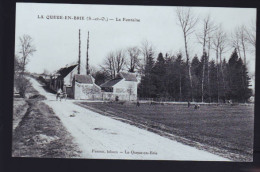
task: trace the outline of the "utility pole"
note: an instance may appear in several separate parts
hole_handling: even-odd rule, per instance
[[[80,33],[80,28],[79,30],[79,53],[78,66],[78,74],[80,74],[80,66],[81,64],[80,65],[81,61],[81,49],[80,51],[81,46]]]
[[[88,51],[89,49],[89,30],[88,32],[88,36],[87,43],[87,47],[86,58],[87,56],[86,61],[86,74],[89,75],[90,74],[89,65]]]

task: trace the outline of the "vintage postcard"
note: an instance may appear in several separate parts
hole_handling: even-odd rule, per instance
[[[164,6],[91,5],[83,4],[20,3],[16,3],[16,12],[14,66],[14,82],[12,157],[71,158],[95,159],[159,160],[214,161],[253,162],[254,122],[255,68],[256,36],[256,8],[235,8]]]

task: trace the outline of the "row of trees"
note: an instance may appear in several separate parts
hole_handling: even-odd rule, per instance
[[[204,102],[226,102],[226,100],[231,100],[239,102],[244,102],[252,95],[251,89],[249,89],[249,79],[247,69],[241,58],[238,57],[237,50],[235,49],[227,63],[224,58],[222,64],[218,64],[213,60],[208,61],[208,57],[206,53],[199,59],[196,55],[192,60],[190,67],[190,72],[192,80],[193,94],[194,101],[202,101],[201,97],[204,97]],[[145,69],[145,74],[142,78],[138,89],[139,97],[148,98],[166,98],[175,99],[175,101],[191,101],[191,97],[189,67],[183,58],[181,53],[175,56],[167,57],[167,54],[164,58],[163,53],[159,53],[157,60],[155,61],[153,57],[149,55]],[[203,62],[209,63],[209,66],[205,66],[204,81],[206,81],[202,86],[203,74]],[[222,72],[216,72],[218,71],[224,71]]]
[[[184,40],[186,60],[188,71],[190,90],[190,96],[191,100],[194,100],[194,94],[193,96],[194,88],[193,81],[191,71],[191,65],[189,57],[189,38],[195,33],[197,37],[198,42],[202,45],[202,53],[204,58],[201,59],[202,66],[201,79],[201,101],[204,102],[205,81],[210,80],[209,71],[208,73],[208,77],[205,77],[206,73],[206,68],[209,68],[209,61],[205,59],[207,56],[211,58],[210,53],[212,49],[215,51],[215,62],[218,67],[216,69],[218,84],[220,79],[224,80],[224,69],[225,67],[223,63],[223,54],[231,48],[236,48],[236,52],[238,52],[239,58],[240,60],[243,55],[243,60],[245,68],[247,64],[246,57],[246,53],[249,49],[249,45],[250,46],[255,55],[256,41],[256,24],[253,22],[251,27],[247,27],[244,25],[238,26],[228,39],[229,35],[223,30],[221,24],[218,25],[214,23],[209,14],[202,21],[202,25],[203,27],[199,29],[200,31],[196,33],[195,28],[199,20],[190,8],[180,8],[179,6],[176,10],[177,17],[184,36]],[[243,70],[246,71],[246,69]],[[245,78],[242,79],[245,80]]]
[[[178,23],[182,31],[184,40],[184,53],[179,53],[175,55],[166,54],[165,57],[160,52],[155,63],[156,54],[154,46],[146,40],[139,47],[135,46],[130,48],[109,53],[105,59],[104,64],[101,66],[102,70],[94,74],[96,78],[97,83],[102,83],[108,79],[113,78],[122,70],[126,70],[130,72],[136,72],[142,77],[138,92],[139,97],[170,97],[178,100],[203,101],[224,101],[227,99],[233,99],[239,101],[245,101],[251,94],[249,87],[249,78],[247,70],[247,56],[249,52],[255,55],[256,45],[256,28],[254,23],[250,26],[243,25],[236,27],[233,33],[229,34],[225,32],[220,24],[215,24],[209,15],[202,19],[200,19],[194,14],[190,8],[176,8],[176,14]],[[192,57],[190,51],[191,43],[189,38],[196,36],[198,42],[202,48],[202,57],[198,58],[197,56]],[[228,62],[222,57],[232,48],[234,51]],[[240,85],[232,82],[235,77],[234,81],[241,82]],[[232,56],[237,56],[237,58],[232,58]]]

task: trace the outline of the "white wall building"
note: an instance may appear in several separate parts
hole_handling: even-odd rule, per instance
[[[101,88],[103,92],[103,100],[115,100],[117,96],[119,100],[130,101],[136,101],[137,99],[137,86],[138,82],[135,74],[133,73],[126,73],[122,72],[118,74],[115,79],[110,80],[100,85]]]
[[[83,75],[75,74],[73,79],[72,86],[72,96],[73,98],[78,100],[82,99],[89,100],[94,100],[101,99],[102,95],[101,94],[101,88],[97,85],[95,83],[95,79],[90,75]]]

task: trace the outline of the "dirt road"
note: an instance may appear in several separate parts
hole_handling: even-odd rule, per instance
[[[191,147],[163,137],[156,134],[136,127],[111,118],[94,112],[74,104],[75,100],[57,101],[55,95],[47,92],[43,88],[36,80],[31,78],[30,80],[36,90],[47,98],[44,102],[51,107],[57,116],[59,117],[63,124],[75,139],[75,140],[82,152],[81,158],[98,159],[131,159],[154,160],[185,160],[208,161],[230,161],[230,160],[208,152]]]

